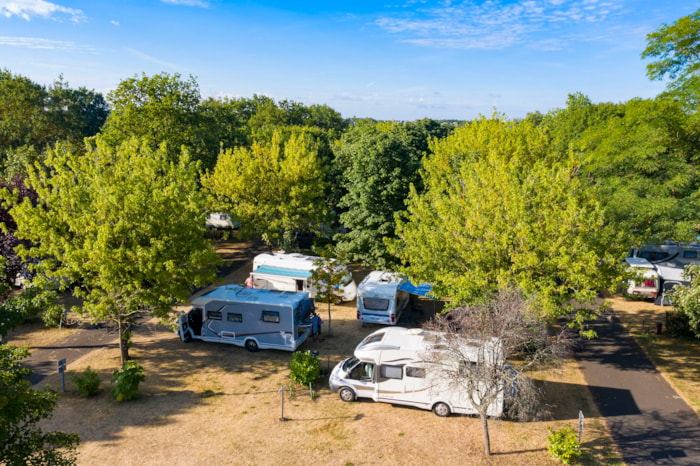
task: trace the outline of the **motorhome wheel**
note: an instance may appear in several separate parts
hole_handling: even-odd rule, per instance
[[[432,410],[437,416],[444,417],[448,416],[452,413],[448,405],[442,402],[438,402],[433,406]]]
[[[247,340],[245,343],[245,348],[250,352],[254,352],[258,351],[259,348],[257,342],[254,340]]]
[[[347,402],[351,402],[355,400],[355,394],[352,389],[351,389],[347,387],[342,387],[339,391],[339,396],[342,401]]]

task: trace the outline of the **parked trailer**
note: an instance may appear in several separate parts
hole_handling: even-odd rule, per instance
[[[369,398],[375,401],[410,406],[433,411],[437,416],[446,416],[452,413],[469,414],[479,414],[469,400],[469,395],[450,387],[445,380],[434,376],[433,371],[440,369],[424,361],[426,352],[437,350],[443,339],[443,334],[419,329],[409,329],[401,327],[387,327],[370,334],[357,346],[352,357],[346,359],[335,366],[329,378],[330,390],[338,393],[341,400],[349,402],[359,398]],[[461,353],[474,355],[472,361],[477,361],[478,353],[489,355],[485,358],[487,363],[504,364],[499,340],[493,339],[480,346],[469,346]],[[505,395],[502,389],[496,399],[488,408],[488,416],[500,417],[503,413]]]
[[[184,343],[194,339],[212,342],[226,343],[244,347],[253,352],[262,349],[296,350],[311,334],[313,319],[317,317],[314,312],[314,304],[306,292],[291,292],[248,288],[235,285],[227,285],[218,288],[193,300],[191,311],[178,315],[177,332]]]
[[[371,271],[360,284],[357,293],[357,318],[360,322],[377,324],[396,325],[409,303],[409,294],[401,289],[402,285],[407,282],[407,278],[401,274],[385,271]]]
[[[253,288],[292,291],[303,291],[308,292],[310,297],[315,298],[316,290],[310,282],[310,278],[316,267],[315,262],[321,258],[314,256],[309,256],[296,253],[274,253],[270,254],[265,253],[257,255],[254,259],[253,270],[250,276]],[[353,301],[357,295],[357,286],[346,266],[337,262],[337,267],[344,272],[344,278],[340,288],[342,295],[342,301]]]

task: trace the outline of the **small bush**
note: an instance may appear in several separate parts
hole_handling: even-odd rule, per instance
[[[134,361],[127,361],[121,370],[115,369],[111,380],[114,385],[112,388],[112,396],[118,401],[126,401],[136,399],[139,385],[145,378],[145,372],[142,366]]]
[[[303,386],[308,386],[316,381],[320,376],[320,363],[318,358],[309,351],[302,352],[295,352],[292,357],[290,368],[291,372],[290,377],[293,381]]]
[[[580,444],[577,439],[577,432],[570,426],[566,426],[556,430],[549,428],[550,434],[547,439],[548,443],[548,451],[550,455],[558,459],[565,464],[569,464],[577,460],[581,456]]]
[[[82,397],[89,397],[96,394],[99,390],[101,382],[99,375],[89,367],[81,374],[71,374],[70,376]]]
[[[690,326],[689,317],[684,313],[676,311],[667,311],[665,316],[666,324],[666,331],[667,335],[677,338],[686,338],[691,339],[695,337]]]

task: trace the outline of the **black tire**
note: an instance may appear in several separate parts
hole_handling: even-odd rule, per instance
[[[434,414],[440,417],[446,417],[450,415],[451,414],[451,410],[449,406],[445,403],[441,402],[439,402],[434,405],[433,404],[432,410]]]
[[[245,345],[246,350],[250,352],[257,352],[259,349],[257,342],[254,340],[246,340]]]
[[[353,390],[348,387],[341,387],[338,393],[341,400],[345,402],[350,402],[355,401],[356,397],[356,396]]]

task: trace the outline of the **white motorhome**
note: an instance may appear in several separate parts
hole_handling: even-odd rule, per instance
[[[410,406],[433,411],[437,416],[446,416],[452,413],[471,414],[478,414],[469,399],[469,395],[450,387],[445,380],[435,376],[435,371],[440,369],[425,361],[425,355],[430,351],[439,351],[444,344],[443,334],[419,329],[409,329],[401,327],[387,327],[370,334],[357,346],[352,357],[346,359],[335,366],[329,378],[330,389],[334,392],[338,392],[341,400],[349,402],[359,398],[369,398],[375,401]],[[502,351],[498,340],[494,339],[485,345],[469,347],[465,348],[464,354],[473,354],[473,358],[465,363],[477,361],[478,355],[490,355],[484,359],[489,364],[495,363],[503,364]],[[488,408],[488,415],[494,417],[503,415],[504,394],[502,389],[499,396]]]
[[[690,264],[700,265],[700,243],[694,242],[684,242],[667,241],[660,243],[655,243],[646,245],[640,248],[635,248],[631,250],[629,256],[646,259],[653,264],[669,267],[682,268]]]
[[[206,226],[211,229],[232,230],[237,229],[241,226],[238,222],[234,222],[229,214],[220,212],[214,212],[208,214],[206,221]]]
[[[313,271],[316,267],[315,262],[320,258],[315,256],[309,256],[296,253],[274,253],[270,254],[265,253],[255,256],[253,263],[253,269],[250,276],[253,288],[292,291],[307,291],[312,299],[316,296],[316,291],[309,280]],[[343,271],[345,277],[340,287],[342,294],[342,301],[351,301],[355,299],[357,294],[357,286],[350,273],[344,265],[338,263],[339,270]]]
[[[242,346],[253,352],[259,349],[276,349],[294,351],[308,338],[312,330],[313,320],[318,318],[314,312],[314,304],[306,292],[286,292],[271,290],[252,289],[235,285],[226,285],[215,289],[193,300],[191,311],[178,315],[177,332],[183,342],[195,339],[211,342],[227,343]]]
[[[634,296],[641,296],[650,299],[655,299],[659,292],[660,288],[660,278],[655,266],[645,258],[637,257],[627,257],[625,260],[629,269],[634,273],[634,277],[627,281],[627,285],[626,294]]]
[[[409,294],[401,289],[401,285],[407,282],[407,278],[401,274],[385,271],[371,271],[363,280],[358,287],[357,296],[357,319],[363,323],[396,325],[409,303]]]

